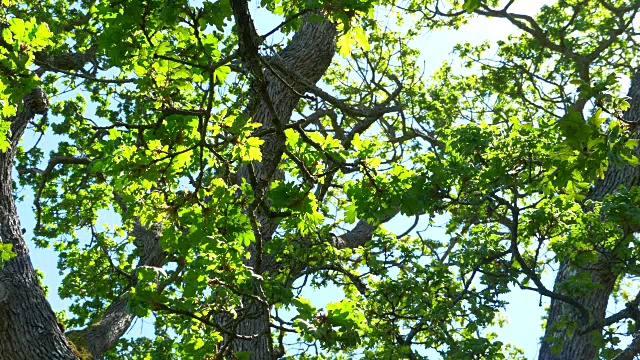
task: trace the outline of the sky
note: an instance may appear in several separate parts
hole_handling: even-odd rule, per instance
[[[476,18],[458,30],[444,30],[426,31],[412,45],[424,51],[420,63],[424,62],[426,76],[434,72],[443,62],[454,58],[451,52],[455,44],[466,41],[476,44],[486,41],[495,42],[518,30],[505,19]],[[539,339],[542,334],[541,318],[544,314],[544,306],[548,305],[548,299],[542,299],[543,307],[539,306],[540,299],[536,293],[516,290],[505,298],[509,303],[504,313],[508,319],[507,325],[500,329],[491,329],[498,333],[501,341],[510,342],[524,349],[528,359],[535,359],[539,345]],[[66,308],[71,301],[59,299],[57,289],[62,279],[56,267],[57,255],[50,249],[38,249],[31,241],[35,224],[32,202],[34,194],[26,193],[26,201],[17,204],[22,225],[27,231],[25,235],[30,244],[31,257],[35,267],[45,272],[44,284],[50,288],[49,299],[54,310],[58,311]],[[273,28],[279,21],[262,10],[258,10],[254,4],[252,9],[259,33],[265,33]],[[334,289],[327,289],[320,291],[312,291],[304,294],[319,306],[324,306],[328,301],[337,300],[341,294]],[[513,6],[511,11],[528,14],[533,14],[548,1],[532,0],[519,0]],[[399,217],[388,223],[387,228],[402,233],[410,226],[413,221]],[[139,334],[148,334],[152,327],[148,320],[139,322],[127,336],[139,336]],[[427,237],[444,239],[448,238],[442,229],[430,228]],[[105,212],[98,223],[117,223],[118,219],[114,216]],[[554,275],[550,273],[543,278],[546,286],[552,289]],[[53,149],[58,139],[50,137],[46,139],[45,147]],[[25,147],[34,140],[28,136],[25,139]],[[426,226],[417,226],[418,231]],[[616,310],[613,304],[610,310]]]

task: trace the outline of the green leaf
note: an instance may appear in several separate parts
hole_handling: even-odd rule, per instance
[[[342,57],[347,58],[351,55],[352,47],[355,43],[355,39],[352,37],[350,32],[339,38],[336,44],[337,48],[338,48],[338,52]]]
[[[357,215],[357,208],[355,204],[351,204],[346,208],[345,213],[345,221],[351,224],[355,223]]]
[[[215,81],[220,84],[224,83],[224,82],[230,73],[231,69],[227,66],[220,66],[215,70],[214,75],[214,81]]]
[[[120,133],[117,129],[113,128],[112,127],[109,131],[109,139],[111,140],[115,140],[119,138],[120,137]]]
[[[9,29],[13,35],[14,38],[18,43],[27,40],[25,36],[26,29],[26,25],[24,21],[22,19],[18,18],[14,18],[12,19],[11,19],[9,23],[10,23]]]
[[[204,340],[198,338],[194,344],[194,350],[197,350],[202,348],[205,344]],[[239,353],[236,353],[236,357],[237,355]]]
[[[605,119],[601,117],[603,112],[602,109],[597,109],[595,113],[589,118],[588,122],[593,126],[597,128],[599,128],[603,122],[604,120]]]
[[[314,307],[308,299],[299,296],[294,299],[292,303],[297,308],[299,315],[297,316],[303,319],[310,320],[317,312],[316,308]]]
[[[254,353],[250,351],[241,351],[239,352],[235,352],[234,354],[234,358],[238,360],[250,360],[251,356]]]
[[[10,138],[11,134],[10,127],[11,123],[7,121],[0,121],[0,150],[1,152],[5,152],[9,149],[10,145]]]
[[[572,109],[570,109],[558,122],[559,129],[565,138],[565,143],[575,149],[581,150],[583,142],[586,142],[589,138],[591,134],[591,129],[584,120],[581,114]],[[599,121],[598,119],[593,121]]]
[[[636,139],[630,139],[625,142],[625,147],[632,150],[639,146],[640,140]]]
[[[14,42],[13,35],[10,29],[8,28],[4,28],[2,32],[2,36],[3,40],[9,44],[13,44]]]
[[[168,42],[162,42],[156,47],[155,52],[158,55],[164,55],[171,50],[171,44]]]
[[[471,13],[478,9],[479,8],[481,3],[480,0],[465,0],[464,4],[463,5],[463,9],[467,11],[467,13]]]
[[[49,44],[50,38],[54,35],[49,29],[48,24],[39,24],[36,31],[33,39],[32,40],[32,46],[37,50],[41,49],[45,47]]]
[[[353,37],[355,44],[356,44],[364,51],[369,51],[371,47],[367,35],[362,27],[354,27],[352,31],[353,31]]]
[[[236,152],[239,154],[242,161],[262,161],[262,155],[260,147],[264,142],[264,140],[255,137],[251,137],[246,140],[246,143],[236,148]]]
[[[16,257],[16,255],[12,250],[13,244],[9,243],[5,244],[0,244],[0,268],[4,267],[3,266],[3,262],[11,259],[15,257]]]

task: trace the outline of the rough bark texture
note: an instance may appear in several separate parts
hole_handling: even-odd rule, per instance
[[[598,358],[598,346],[593,342],[594,336],[598,336],[601,329],[582,335],[577,334],[568,339],[564,331],[551,333],[550,326],[556,322],[568,316],[573,319],[578,319],[574,308],[560,301],[552,300],[548,315],[546,336],[564,339],[560,354],[552,354],[550,343],[543,341],[540,349],[539,360],[567,360],[580,359],[589,360]],[[589,266],[589,272],[593,283],[599,285],[598,289],[576,298],[590,313],[590,322],[605,318],[607,305],[618,274],[614,273],[608,263],[604,261],[600,261]],[[623,184],[627,189],[640,184],[640,167],[622,166],[624,167],[610,167],[601,181],[597,182],[589,198],[596,200],[602,200],[606,195],[614,193]],[[636,122],[640,120],[640,70],[634,74],[628,96],[632,99],[629,102],[631,106],[624,115],[627,122]],[[558,286],[567,279],[581,271],[565,261],[561,263],[556,280],[555,292],[560,292]],[[640,157],[640,148],[635,148],[634,154]]]
[[[232,1],[241,44],[240,48],[243,58],[256,78],[253,91],[259,103],[253,117],[253,121],[263,124],[262,128],[278,128],[290,122],[292,113],[300,99],[300,95],[270,71],[266,71],[262,80],[262,69],[255,69],[257,59],[250,57],[259,55],[250,53],[254,48],[257,38],[246,1]],[[337,32],[334,24],[328,21],[320,22],[304,22],[287,46],[279,55],[287,69],[300,75],[315,84],[323,75],[331,63],[336,50],[335,44]],[[236,329],[238,335],[254,337],[250,340],[236,339],[233,343],[233,352],[243,351],[252,352],[251,360],[271,360],[274,356],[270,329],[269,308],[248,299],[241,313],[245,318]],[[239,175],[250,183],[250,177],[255,176],[254,180],[259,189],[267,189],[277,175],[275,170],[281,160],[286,140],[282,134],[277,133],[265,137],[261,148],[263,160],[253,164],[253,176],[247,166],[239,170]],[[271,239],[278,226],[277,221],[257,211],[257,219],[260,226],[261,241],[265,243]],[[252,256],[248,265],[255,268],[262,254],[258,254],[256,246],[252,245],[250,249]],[[273,270],[274,262],[264,259],[257,270],[260,274],[266,270]],[[256,88],[264,85],[263,92]],[[268,95],[267,100],[261,95]]]
[[[11,119],[12,145],[8,151],[0,154],[0,241],[13,244],[13,250],[17,256],[6,263],[0,274],[0,283],[4,285],[5,293],[0,302],[0,360],[69,359],[78,359],[64,335],[51,308],[44,295],[29,257],[29,252],[23,237],[12,190],[12,179],[11,175],[16,146],[28,122],[37,113],[43,114],[48,108],[45,95],[39,87],[25,97],[23,110]]]
[[[124,334],[129,328],[136,316],[128,310],[128,296],[125,295],[118,298],[117,300],[110,304],[101,320],[80,331],[71,331],[67,333],[67,337],[72,341],[77,348],[86,348],[90,352],[94,359],[101,359],[105,352],[111,348]]]
[[[542,342],[539,358],[541,360],[598,359],[598,348],[594,341],[595,332],[603,330],[599,329],[593,332],[582,335],[575,334],[572,338],[566,338],[564,331],[552,335],[557,338],[564,338],[562,349],[559,354],[552,354],[551,345],[547,341]],[[616,276],[607,265],[598,263],[599,269],[590,271],[592,282],[601,286],[600,288],[590,291],[585,296],[577,297],[578,302],[590,312],[590,321],[601,319],[605,317],[607,304],[615,283]],[[546,336],[551,335],[549,328],[552,324],[568,316],[572,319],[577,320],[576,310],[569,305],[557,300],[552,300],[548,315]],[[566,262],[562,262],[556,279],[554,292],[559,292],[558,285],[580,271]]]

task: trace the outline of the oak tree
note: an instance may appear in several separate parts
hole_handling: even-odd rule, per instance
[[[322,358],[421,359],[434,352],[447,359],[523,359],[523,351],[499,341],[488,328],[500,323],[505,295],[519,288],[550,303],[538,359],[632,359],[640,353],[638,267],[640,184],[639,152],[640,90],[637,0],[561,0],[544,6],[534,15],[516,13],[513,0],[318,0],[296,1],[263,0],[251,8],[247,0],[0,0],[0,22],[0,359],[227,359]],[[507,20],[519,31],[496,44],[459,44],[454,48],[461,68],[446,63],[433,75],[421,72],[419,34],[427,29],[458,28],[474,16]],[[36,245],[55,248],[64,277],[58,294],[73,301],[66,315],[53,313],[33,268],[16,209],[23,187],[32,190]],[[333,285],[344,295],[321,310],[302,290]],[[122,338],[136,317],[153,317],[155,337]],[[279,19],[270,31],[257,31],[255,7]],[[396,233],[385,226],[392,218],[411,218],[409,230]],[[447,238],[432,237],[428,230],[436,218],[445,219]],[[607,305],[613,297],[627,304],[616,314],[607,314]],[[101,225],[98,218],[107,211],[120,219],[116,224]],[[544,272],[556,276],[553,286],[543,279]],[[43,139],[27,146],[25,134]],[[47,155],[43,143],[58,140]]]

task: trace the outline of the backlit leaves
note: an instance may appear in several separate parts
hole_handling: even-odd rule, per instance
[[[385,8],[389,1],[261,1],[257,7],[281,17],[277,31],[259,42],[267,85],[281,86],[267,100],[238,52],[237,32],[229,1],[140,0],[92,5],[70,2],[25,3],[35,14],[26,19],[19,5],[12,5],[0,52],[0,150],[7,151],[10,120],[20,109],[19,99],[38,85],[50,93],[52,113],[29,124],[31,135],[57,136],[59,144],[18,149],[18,182],[37,193],[37,244],[52,244],[60,256],[59,268],[65,275],[59,295],[74,300],[66,324],[79,327],[95,322],[119,294],[130,296],[129,308],[142,318],[154,314],[155,339],[122,340],[108,356],[112,358],[206,358],[214,356],[251,303],[264,306],[275,340],[281,331],[300,341],[300,347],[319,345],[323,357],[413,358],[425,347],[445,358],[523,358],[486,329],[503,323],[504,295],[517,287],[533,286],[532,277],[563,259],[585,267],[606,250],[621,277],[638,275],[636,239],[627,232],[637,225],[638,190],[632,187],[588,202],[594,184],[615,166],[637,166],[635,126],[622,116],[633,100],[620,97],[620,82],[637,60],[630,27],[612,38],[633,11],[616,14],[592,0],[583,9],[563,1],[543,7],[535,18],[541,30],[521,31],[494,44],[455,46],[458,63],[445,64],[431,76],[422,72],[418,35],[428,29],[462,24],[470,14],[482,14],[497,1],[453,1],[439,11],[453,11],[446,16],[432,13],[434,1],[411,1],[404,7]],[[301,13],[310,22],[332,19],[338,30],[335,60],[315,89],[271,68],[273,59],[291,61],[295,49],[285,49],[302,23]],[[81,68],[47,69],[41,80],[32,73],[47,57],[82,52],[89,59]],[[321,308],[304,290],[336,286],[342,298]],[[568,293],[594,290],[591,279],[581,272],[560,286]],[[261,106],[292,94],[292,119]],[[156,265],[144,264],[150,244],[161,246]],[[399,214],[408,217],[398,225],[384,225]],[[86,10],[89,21],[67,24]],[[2,246],[0,258],[9,260],[12,247]],[[555,324],[576,334],[575,323]],[[68,159],[45,170],[50,159]],[[308,57],[303,70],[317,65]],[[249,352],[236,352],[233,356],[247,359]],[[140,229],[154,230],[149,238]],[[288,308],[288,316],[274,313]]]

